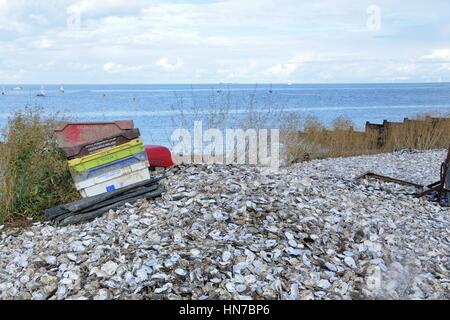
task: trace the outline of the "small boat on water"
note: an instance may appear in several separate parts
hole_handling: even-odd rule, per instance
[[[20,86],[18,86],[12,89],[15,91],[21,91],[24,89]]]
[[[59,89],[60,94],[61,93],[65,93],[65,89],[63,84],[62,83]]]
[[[46,96],[44,91],[44,87],[42,85],[41,88],[40,92],[38,92],[36,96],[39,97],[44,97]]]
[[[5,90],[5,89],[3,86],[1,93],[1,95],[6,95]]]

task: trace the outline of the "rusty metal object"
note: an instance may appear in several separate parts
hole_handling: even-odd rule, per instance
[[[421,193],[417,193],[416,195],[417,197],[421,197],[437,192],[437,201],[438,201],[440,205],[444,205],[443,201],[443,197],[444,193],[449,193],[450,191],[450,190],[446,188],[446,181],[448,173],[450,161],[450,147],[449,147],[447,155],[447,157],[444,163],[442,163],[440,171],[440,180],[436,182],[429,185],[429,189]]]
[[[450,147],[449,147],[446,160],[442,163],[440,171],[440,180],[426,186],[427,190],[413,194],[418,198],[437,193],[437,201],[441,206],[445,206],[444,199],[444,193],[450,194],[450,190],[446,184],[447,176],[449,175],[450,157]],[[372,178],[384,181],[408,186],[412,186],[421,189],[425,186],[403,180],[398,179],[377,174],[370,172],[368,172],[356,178],[356,180],[367,178]],[[450,199],[448,199],[447,204],[450,204]]]
[[[390,177],[377,174],[370,172],[368,172],[356,178],[356,180],[358,180],[366,178],[372,178],[384,181],[398,184],[402,185],[411,186],[418,188],[422,188],[425,186],[411,182]]]

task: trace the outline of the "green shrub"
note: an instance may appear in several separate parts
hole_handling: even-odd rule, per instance
[[[26,109],[9,118],[7,125],[4,129],[0,155],[0,223],[13,223],[29,219],[38,220],[42,219],[44,210],[57,205],[78,199],[80,194],[74,188],[66,160],[58,148],[52,129],[53,125],[57,120],[57,116],[43,117],[40,109]]]

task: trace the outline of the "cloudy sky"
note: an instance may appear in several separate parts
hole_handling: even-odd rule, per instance
[[[211,83],[223,82],[244,83],[287,83],[404,82],[450,81],[450,0],[415,0],[405,1],[369,0],[167,0],[0,0],[0,83],[22,84],[31,83]]]

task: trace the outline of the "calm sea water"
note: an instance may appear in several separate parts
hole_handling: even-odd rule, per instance
[[[344,116],[353,120],[357,127],[362,128],[366,121],[380,122],[384,120],[397,121],[423,113],[445,114],[450,112],[450,83],[429,83],[425,84],[377,84],[293,85],[66,85],[64,95],[58,91],[60,85],[46,85],[44,89],[46,97],[35,97],[40,90],[40,86],[24,86],[22,91],[13,90],[15,86],[5,86],[5,95],[0,95],[0,125],[4,126],[10,114],[27,106],[40,106],[47,113],[58,112],[80,121],[105,121],[123,119],[132,119],[141,130],[145,143],[169,145],[168,138],[174,129],[180,126],[179,110],[183,110],[186,117],[193,117],[192,106],[198,106],[194,109],[207,111],[211,105],[229,105],[234,113],[239,116],[246,109],[250,96],[254,96],[253,104],[256,112],[269,108],[281,110],[285,112],[298,112],[305,116],[313,115],[328,124],[337,116]]]

